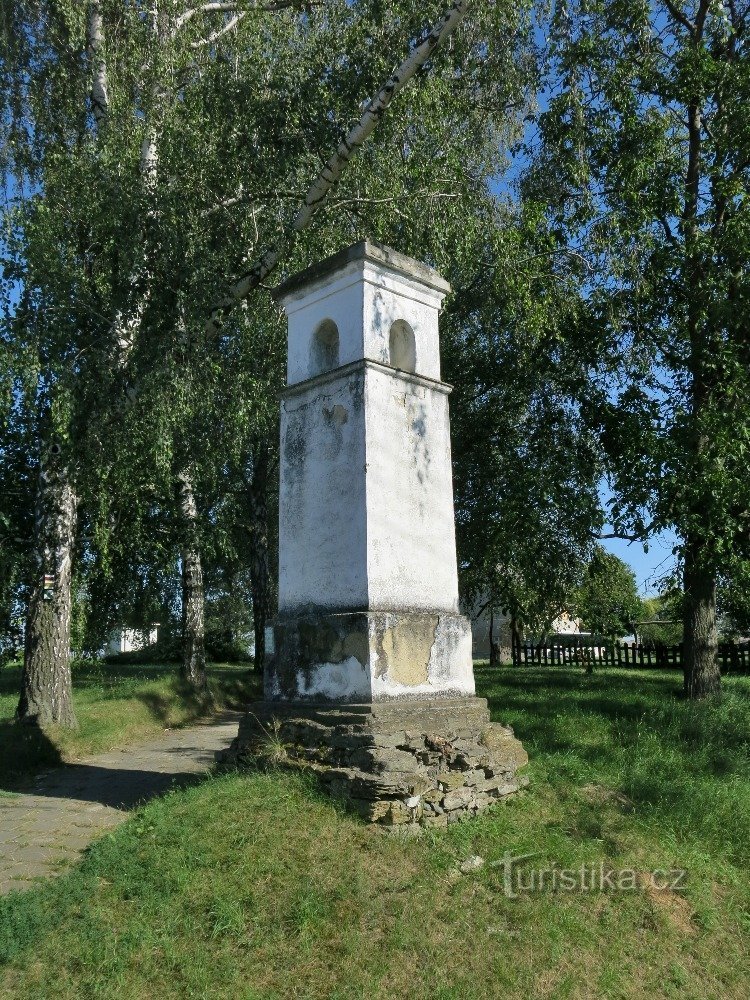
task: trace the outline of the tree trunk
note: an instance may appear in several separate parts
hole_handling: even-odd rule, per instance
[[[687,539],[684,578],[684,623],[683,650],[684,690],[687,698],[696,699],[719,693],[721,688],[720,670],[717,656],[718,646],[718,636],[716,616],[716,581],[712,572],[701,567],[698,556],[700,544],[696,539]]]
[[[489,640],[490,642],[490,667],[499,667],[501,660],[500,654],[501,650],[501,645],[495,630],[495,617],[494,610],[491,608],[490,615]]]
[[[186,542],[182,551],[182,665],[181,672],[184,679],[197,690],[204,690],[207,685],[205,657],[204,592],[201,556],[197,530],[198,515],[191,473],[185,470],[178,475],[179,500]]]
[[[73,707],[70,653],[72,594],[72,570],[77,512],[77,499],[66,465],[55,468],[60,446],[55,444],[50,450],[51,465],[41,464],[37,494],[35,534],[36,564],[26,619],[25,651],[20,696],[16,717],[19,721],[43,727],[54,724],[69,728],[78,727]]]
[[[521,663],[521,654],[520,654],[522,638],[519,623],[516,617],[512,615],[510,623],[511,642],[513,651],[514,665],[519,666]]]
[[[250,488],[251,534],[251,554],[250,565],[255,651],[254,661],[256,670],[264,668],[266,654],[265,641],[265,631],[270,609],[270,579],[268,533],[268,481],[270,461],[268,445],[264,443],[254,452],[253,474]]]

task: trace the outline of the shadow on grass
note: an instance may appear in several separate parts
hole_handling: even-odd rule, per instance
[[[63,764],[59,749],[39,726],[21,725],[12,720],[1,720],[0,725],[0,787],[6,790],[16,790],[17,783],[31,772],[52,768]]]
[[[191,725],[228,708],[242,710],[262,685],[261,679],[250,675],[245,665],[238,667],[228,665],[208,666],[210,692],[198,693],[180,681],[174,664],[116,665],[80,662],[73,665],[74,698],[84,740],[109,713],[107,706],[116,702],[139,702],[146,707],[149,716],[160,729]],[[28,785],[35,773],[64,765],[63,758],[53,732],[48,734],[36,727],[17,725],[13,719],[20,683],[20,667],[0,669],[0,788],[14,792],[23,784]],[[127,707],[121,712],[123,725],[127,725]],[[112,739],[118,740],[117,728],[112,731]]]
[[[90,803],[127,810],[176,788],[181,788],[203,779],[213,768],[217,749],[228,746],[236,731],[232,726],[217,746],[207,745],[198,741],[196,745],[182,743],[172,746],[145,747],[142,767],[118,767],[116,756],[109,767],[106,759],[99,763],[62,764],[58,755],[56,760],[51,756],[48,762],[53,768],[48,772],[34,777],[27,772],[18,780],[0,781],[0,788],[6,785],[15,793]],[[187,761],[187,767],[164,766],[171,755]],[[133,753],[136,763],[141,763],[136,749]],[[237,717],[231,713],[228,721],[234,721]],[[25,727],[17,727],[20,732]]]

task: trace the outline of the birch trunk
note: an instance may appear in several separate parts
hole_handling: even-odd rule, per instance
[[[72,600],[72,572],[78,504],[69,464],[60,460],[60,446],[53,443],[51,447],[41,448],[51,461],[41,461],[37,488],[35,530],[35,571],[26,612],[24,665],[22,673],[21,690],[16,716],[18,720],[44,726],[55,724],[70,728],[78,726],[73,709],[70,651]],[[107,117],[109,103],[106,62],[104,58],[104,30],[100,3],[96,0],[89,5],[87,23],[87,50],[91,73],[90,106],[98,129]],[[51,578],[52,588],[45,593],[45,576]]]
[[[94,2],[89,6],[88,27],[88,53],[92,71],[91,105],[93,116],[98,126],[104,121],[108,113],[109,105],[107,70],[106,62],[104,58],[104,30],[100,3]]]
[[[72,571],[77,513],[77,496],[70,481],[69,468],[65,462],[58,468],[49,468],[41,463],[36,504],[35,535],[36,565],[26,617],[25,649],[20,698],[16,714],[19,721],[44,727],[54,724],[75,729],[77,723],[73,708],[70,651],[72,596]],[[53,445],[51,451],[59,450],[59,446]],[[45,576],[49,585],[45,588]]]
[[[182,650],[183,656],[181,672],[184,680],[197,690],[204,690],[207,685],[205,656],[204,592],[201,553],[198,541],[198,514],[191,472],[184,469],[177,478],[185,542],[182,551]]]

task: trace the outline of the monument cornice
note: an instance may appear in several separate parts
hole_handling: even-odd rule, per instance
[[[287,386],[279,392],[278,398],[282,400],[294,397],[310,389],[327,383],[336,381],[358,371],[368,369],[376,370],[390,375],[400,381],[431,389],[445,395],[450,395],[453,390],[453,385],[424,376],[404,371],[371,359],[358,359],[347,364],[317,375],[311,378]]]
[[[437,271],[425,264],[414,260],[391,248],[370,240],[365,240],[350,246],[290,277],[273,289],[272,293],[275,300],[279,301],[296,294],[313,285],[325,282],[331,275],[354,263],[370,262],[384,269],[414,280],[445,295],[451,291],[451,286]]]

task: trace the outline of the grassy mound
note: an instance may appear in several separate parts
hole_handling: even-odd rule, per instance
[[[750,804],[750,682],[736,679],[719,705],[692,706],[671,697],[679,678],[611,671],[590,678],[567,671],[506,671],[478,676],[498,718],[511,720],[532,755],[530,790],[477,819],[411,840],[389,838],[341,812],[304,777],[279,773],[225,774],[152,803],[91,849],[80,868],[36,891],[0,900],[0,994],[4,997],[319,998],[407,997],[422,998],[569,998],[703,997],[744,1000],[747,995],[750,888],[747,877]],[[529,885],[533,869],[598,869],[599,864],[637,873],[635,886],[620,891]],[[656,890],[646,873],[671,868],[686,870],[683,887]],[[501,858],[523,855],[524,878],[509,898]],[[486,862],[475,870],[462,863],[475,854]]]

